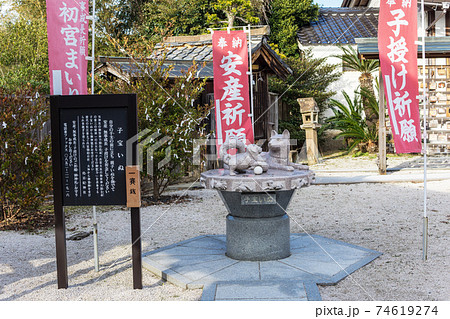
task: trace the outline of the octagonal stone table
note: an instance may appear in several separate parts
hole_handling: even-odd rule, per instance
[[[217,189],[229,213],[226,218],[226,255],[233,259],[249,261],[262,261],[283,259],[290,256],[290,227],[289,218],[286,211],[294,191],[299,188],[309,186],[314,179],[314,172],[307,170],[299,170],[287,171],[275,169],[271,169],[260,175],[255,175],[252,171],[248,171],[244,174],[230,176],[228,169],[214,169],[201,174],[201,182],[204,187],[210,189]]]

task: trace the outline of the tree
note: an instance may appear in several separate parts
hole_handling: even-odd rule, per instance
[[[379,67],[379,60],[372,60],[360,59],[357,53],[353,47],[349,46],[347,47],[341,47],[342,52],[343,50],[343,55],[339,56],[343,62],[343,66],[350,68],[361,73],[359,79],[361,90],[368,91],[372,95],[374,95],[373,80],[372,72],[378,71]],[[368,128],[372,130],[376,127],[378,120],[378,114],[373,110],[367,97],[363,96],[362,99],[362,105],[364,110],[365,118],[365,122]]]
[[[96,10],[97,20],[96,31],[100,33],[101,37],[107,35],[117,40],[125,37],[129,37],[136,34],[136,30],[139,29],[144,17],[142,13],[146,5],[155,1],[147,0],[117,0],[113,1],[107,0],[96,0]]]
[[[268,0],[221,0],[217,1],[205,0],[162,0],[160,1],[148,1],[143,7],[143,17],[141,25],[138,29],[140,34],[149,37],[161,33],[160,30],[166,31],[165,36],[172,35],[194,35],[208,32],[208,28],[215,25],[221,25],[233,27],[237,24],[243,24],[256,23],[259,21],[258,14],[263,15],[265,7],[262,4]]]
[[[269,24],[271,29],[271,41],[277,43],[282,53],[288,56],[299,57],[299,51],[297,41],[298,28],[318,18],[319,6],[313,3],[313,0],[273,0],[271,3],[271,11],[269,20]]]
[[[144,159],[143,173],[152,180],[153,188],[153,198],[158,199],[168,185],[176,181],[186,173],[193,155],[193,142],[195,138],[200,138],[204,120],[210,109],[206,106],[196,106],[194,102],[203,89],[204,81],[196,78],[196,64],[187,70],[183,76],[173,79],[169,77],[171,68],[164,64],[164,59],[149,59],[155,49],[143,38],[142,40],[127,48],[128,54],[132,61],[133,67],[136,71],[133,75],[133,80],[128,83],[119,80],[115,82],[102,81],[102,93],[136,93],[138,97],[138,116],[139,130],[147,132],[142,137],[144,146],[143,153],[151,156]],[[149,148],[159,141],[166,141],[162,146],[152,150],[152,154],[148,153]]]
[[[280,101],[288,106],[290,114],[289,119],[284,121],[280,121],[279,128],[280,132],[287,128],[290,131],[291,137],[299,142],[305,140],[305,132],[299,128],[302,123],[302,118],[297,100],[298,98],[307,97],[314,97],[321,111],[327,107],[327,99],[336,93],[331,91],[326,91],[329,84],[335,81],[340,77],[340,73],[335,71],[336,66],[325,63],[326,58],[317,59],[312,57],[311,52],[306,51],[304,57],[300,59],[289,57],[285,60],[294,73],[285,80],[277,78],[271,78],[269,84],[269,88],[271,92],[278,93]]]
[[[34,89],[29,87],[20,89],[12,93],[0,88],[0,215],[0,220],[10,218],[20,212],[29,212],[38,208],[48,194],[52,187],[51,163],[49,159],[51,154],[50,145],[50,136],[38,137],[43,125],[48,119],[48,105],[45,98],[36,93]]]
[[[207,14],[212,12],[211,1],[207,0],[162,0],[160,1],[148,1],[143,7],[143,17],[141,25],[138,29],[140,34],[149,37],[155,34],[159,34],[164,30],[166,35],[193,35],[206,32],[209,25],[207,21]]]
[[[13,91],[19,87],[25,87],[28,83],[35,87],[41,87],[41,92],[49,93],[48,68],[48,48],[46,22],[46,17],[45,0],[20,0],[13,3],[16,14],[7,17],[0,25],[0,87]]]
[[[252,5],[252,1],[248,0],[219,0],[214,2],[212,6],[215,12],[211,14],[207,14],[208,22],[218,24],[223,24],[226,26],[231,28],[234,27],[236,18],[245,24],[251,24],[258,23],[260,19],[256,18],[257,12]],[[226,21],[223,21],[224,14],[226,18]]]

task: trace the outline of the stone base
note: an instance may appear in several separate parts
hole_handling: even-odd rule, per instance
[[[261,261],[276,260],[286,258],[290,256],[290,234],[289,217],[285,214],[281,216],[266,218],[241,218],[228,215],[226,219],[226,256],[234,259],[248,261]]]
[[[153,251],[144,253],[142,261],[143,267],[162,279],[167,281],[184,289],[195,289],[204,288],[201,300],[304,300],[304,291],[308,300],[321,300],[317,285],[332,285],[336,284],[350,274],[359,269],[381,255],[379,252],[317,235],[303,234],[290,234],[291,256],[278,261],[244,261],[232,259],[225,256],[226,246],[226,235],[204,235],[163,247]]]

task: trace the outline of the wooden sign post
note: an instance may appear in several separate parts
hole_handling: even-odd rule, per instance
[[[123,95],[88,95],[54,96],[50,97],[54,202],[55,216],[55,230],[58,288],[68,288],[68,282],[64,206],[128,205],[128,186],[126,172],[128,166],[134,167],[136,177],[135,184],[139,186],[139,173],[136,169],[137,157],[135,144],[127,148],[127,141],[137,135],[137,107],[135,94]],[[131,214],[133,275],[133,285],[135,289],[142,289],[141,241],[140,236],[140,198],[136,197],[132,203]],[[139,187],[133,191],[139,194]],[[127,158],[132,161],[127,164]]]

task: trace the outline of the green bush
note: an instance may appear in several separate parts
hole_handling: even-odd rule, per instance
[[[40,206],[52,187],[50,136],[39,137],[44,124],[48,119],[46,99],[30,89],[24,89],[18,90],[14,93],[7,92],[0,88],[0,214],[0,221],[10,217],[20,212],[35,210]]]
[[[364,109],[362,101],[364,99],[368,101],[368,107],[370,107],[373,113],[378,117],[378,101],[372,93],[362,88],[360,91],[355,91],[355,96],[353,102],[345,91],[342,92],[346,101],[346,105],[334,99],[330,99],[330,105],[335,115],[326,120],[327,124],[322,129],[336,129],[341,131],[335,138],[344,137],[348,145],[348,151],[351,151],[357,147],[358,147],[360,152],[366,152],[373,153],[377,150],[378,133],[376,127],[369,127],[366,122],[364,114]]]

